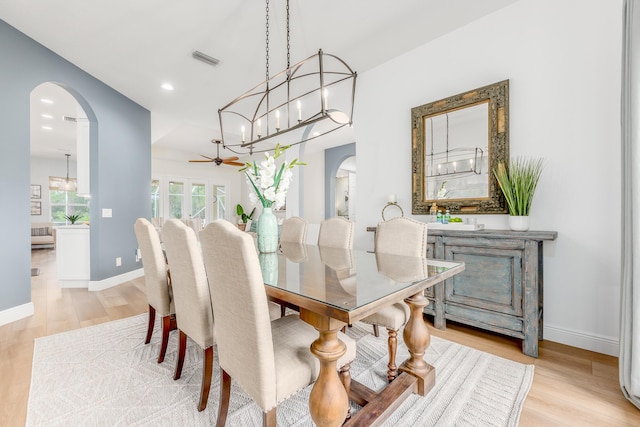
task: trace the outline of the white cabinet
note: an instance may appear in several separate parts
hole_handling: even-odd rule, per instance
[[[61,287],[72,288],[87,288],[90,280],[90,228],[86,225],[71,225],[69,226],[61,226],[56,228],[56,254],[57,276]]]

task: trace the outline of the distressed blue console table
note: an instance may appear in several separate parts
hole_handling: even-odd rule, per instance
[[[434,316],[434,327],[445,330],[447,319],[523,340],[523,353],[533,357],[538,357],[538,341],[542,339],[543,329],[543,242],[555,240],[558,232],[550,231],[536,231],[518,232],[507,230],[484,230],[478,231],[438,230],[428,229],[427,257],[465,263],[465,271],[426,291],[429,304],[423,311]],[[367,227],[368,231],[375,231],[375,227]]]

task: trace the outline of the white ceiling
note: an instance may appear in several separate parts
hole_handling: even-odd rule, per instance
[[[151,111],[153,156],[186,159],[215,153],[209,140],[220,137],[217,115],[218,109],[265,79],[265,3],[257,0],[182,0],[113,0],[102,2],[79,0],[52,1],[48,0],[0,0],[0,18],[45,46]],[[317,52],[320,48],[343,59],[357,72],[361,73],[498,9],[513,4],[518,0],[401,0],[333,0],[313,1],[291,0],[291,62],[295,63]],[[270,34],[270,67],[272,76],[286,67],[285,0],[271,0]],[[60,99],[61,111],[52,108],[58,128],[70,130],[74,123],[59,120],[62,115],[77,116],[76,106]],[[195,49],[221,60],[220,65],[213,67],[193,59],[191,54]],[[54,142],[45,143],[55,152],[61,152],[67,137],[55,138],[55,129],[46,133]],[[46,140],[38,137],[42,119],[39,112],[34,112],[33,144]],[[167,81],[176,89],[169,93],[159,87]]]

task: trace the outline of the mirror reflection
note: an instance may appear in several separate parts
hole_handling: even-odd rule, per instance
[[[444,199],[450,199],[488,197],[488,144],[489,118],[488,101],[479,104],[445,113],[431,116],[424,118],[425,138],[425,181],[427,199],[439,200]]]

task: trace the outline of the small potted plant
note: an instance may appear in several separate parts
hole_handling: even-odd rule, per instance
[[[499,163],[497,171],[495,168],[493,172],[504,195],[507,203],[509,214],[509,224],[511,229],[515,231],[525,231],[529,229],[529,215],[532,202],[535,192],[543,167],[543,159],[539,158],[530,158],[518,157],[511,160],[508,170],[503,163]]]
[[[73,225],[78,221],[81,219],[81,215],[75,214],[71,215],[65,215],[65,219],[71,223],[71,225]]]
[[[242,205],[241,204],[237,204],[236,208],[236,212],[239,218],[238,224],[238,228],[244,231],[246,227],[246,222],[247,224],[248,220],[253,220],[253,215],[255,211],[255,206],[253,209],[249,214],[246,214]]]

